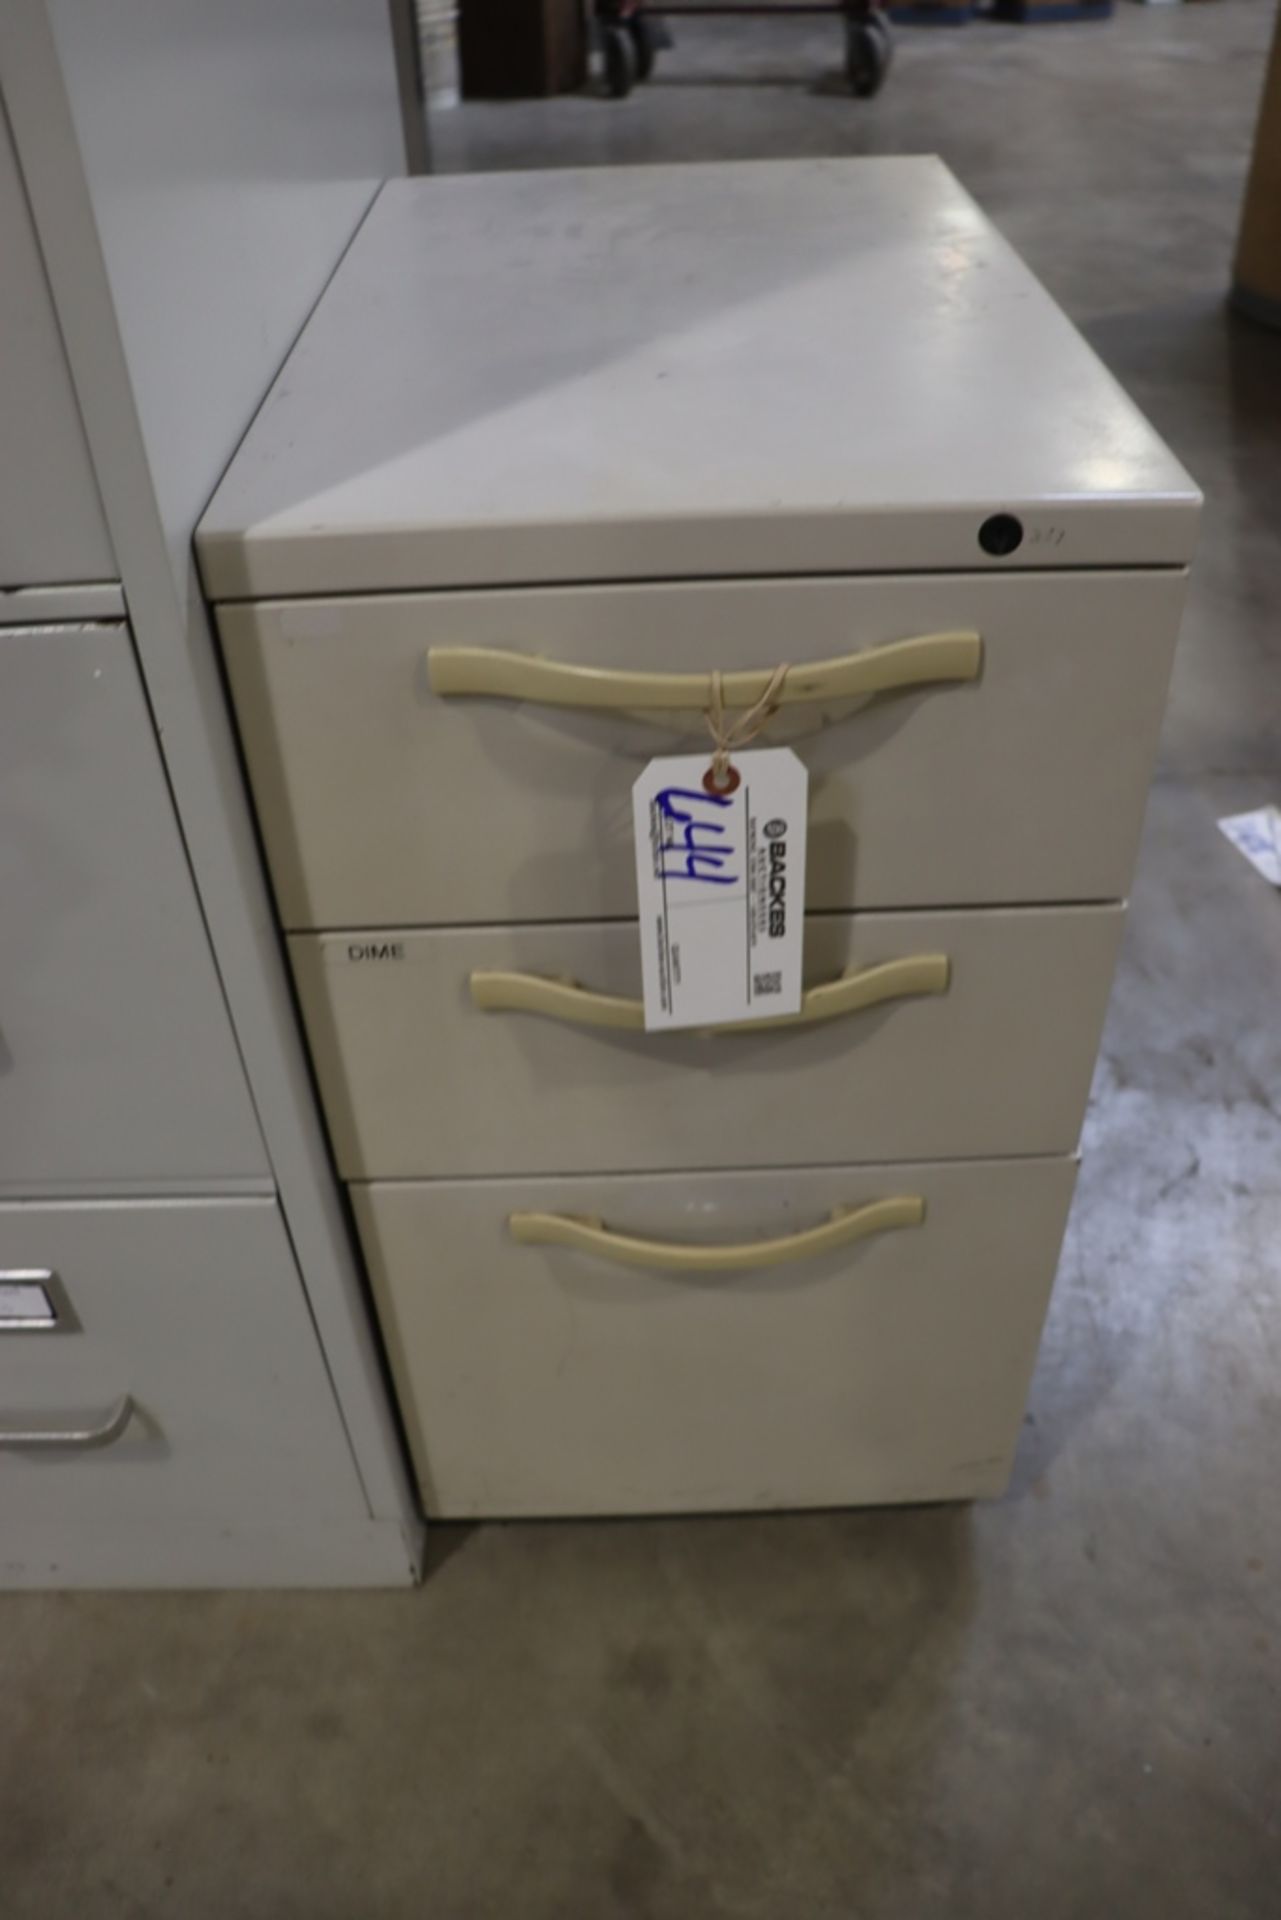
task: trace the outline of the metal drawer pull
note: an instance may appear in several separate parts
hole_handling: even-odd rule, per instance
[[[125,1393],[99,1425],[87,1427],[39,1428],[28,1430],[10,1429],[0,1426],[0,1450],[19,1450],[29,1452],[52,1450],[90,1451],[108,1447],[121,1439],[137,1411],[132,1396]]]
[[[633,711],[677,709],[700,713],[710,703],[709,673],[659,673],[606,669],[564,663],[508,650],[472,647],[433,647],[426,654],[430,687],[439,696],[471,695],[530,701],[559,707]],[[979,675],[983,646],[979,633],[967,630],[919,635],[831,659],[791,666],[776,699],[777,706],[849,700],[935,682],[970,682]],[[725,708],[750,708],[760,701],[770,685],[772,668],[724,672],[721,697]]]
[[[807,1025],[846,1016],[892,1000],[945,993],[950,983],[950,959],[945,953],[907,956],[848,973],[804,991],[800,1012],[775,1018],[729,1023],[710,1030],[715,1033],[753,1033],[774,1028]],[[534,1013],[580,1025],[623,1030],[645,1030],[643,1001],[596,992],[572,981],[513,971],[481,970],[469,975],[472,1002],[481,1010]]]
[[[922,1195],[904,1195],[881,1199],[855,1208],[838,1209],[820,1225],[774,1239],[722,1245],[687,1244],[650,1240],[616,1232],[597,1220],[539,1212],[517,1212],[508,1217],[511,1236],[521,1244],[563,1246],[596,1255],[615,1264],[665,1272],[707,1274],[776,1267],[826,1254],[877,1233],[922,1225],[927,1210]]]

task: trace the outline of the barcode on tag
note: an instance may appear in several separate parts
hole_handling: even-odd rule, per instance
[[[737,1024],[754,1019],[776,1020],[800,1010],[805,878],[807,773],[790,749],[756,749],[734,753],[735,782],[723,793],[704,784],[709,755],[675,756],[652,761],[633,788],[645,1027],[649,1029]]]

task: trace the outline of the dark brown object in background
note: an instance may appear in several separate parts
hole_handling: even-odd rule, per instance
[[[1277,19],[1256,132],[1252,167],[1247,185],[1234,270],[1232,302],[1238,311],[1269,326],[1281,328],[1281,16]]]
[[[463,95],[470,98],[521,98],[573,91],[585,83],[587,69],[584,12],[581,0],[460,0],[459,39]]]

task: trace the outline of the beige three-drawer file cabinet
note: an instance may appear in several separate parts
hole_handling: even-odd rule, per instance
[[[668,1511],[960,1498],[999,1492],[1008,1476],[1073,1187],[1076,1151],[1150,775],[1198,510],[1196,488],[945,168],[925,159],[526,174],[391,185],[382,193],[214,499],[199,538],[277,904],[337,1165],[349,1191],[427,1510],[445,1516]],[[713,670],[731,710],[751,707],[782,663],[790,669],[759,745],[791,745],[809,770],[805,994],[800,1017],[743,1031],[644,1031],[630,789],[653,755],[703,751]]]

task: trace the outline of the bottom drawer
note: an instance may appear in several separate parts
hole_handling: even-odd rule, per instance
[[[366,1508],[280,1215],[270,1200],[0,1204],[0,1584],[72,1581],[107,1564],[103,1539],[135,1542],[137,1567],[111,1564],[110,1584],[178,1584],[218,1565],[208,1544],[230,1531],[262,1533],[264,1566],[285,1566],[288,1540],[306,1541]]]
[[[998,1493],[1007,1479],[1074,1183],[1075,1161],[1045,1158],[685,1176],[376,1183],[351,1189],[428,1513],[442,1517],[679,1512],[961,1499]]]

